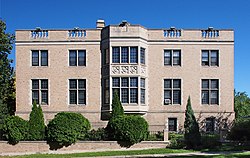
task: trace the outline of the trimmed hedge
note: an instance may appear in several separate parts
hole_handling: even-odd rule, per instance
[[[229,139],[237,141],[250,141],[250,120],[248,119],[249,120],[240,121],[236,122],[232,128],[228,136]]]
[[[143,140],[146,140],[148,136],[149,132],[148,131],[148,124],[146,120],[140,116],[132,115],[121,115],[115,118],[112,118],[109,122],[107,126],[107,130],[109,134],[112,133],[114,137],[113,138],[118,141],[123,141],[127,142],[132,145],[137,143]]]
[[[61,112],[57,114],[54,119],[53,119],[49,122],[48,127],[47,136],[48,142],[55,142],[62,146],[67,146],[75,142],[80,139],[84,139],[84,138],[89,130],[90,130],[90,125],[89,121],[85,117],[78,113],[68,112]]]
[[[8,117],[7,117],[3,126],[4,135],[10,144],[16,144],[20,141],[22,140],[26,140],[28,135],[29,128],[28,121],[27,121],[23,119],[18,116],[10,116]]]

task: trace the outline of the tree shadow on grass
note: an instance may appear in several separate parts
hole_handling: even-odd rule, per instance
[[[135,145],[131,143],[126,141],[117,141],[118,144],[122,147],[129,148],[133,145]]]
[[[50,148],[48,149],[53,150],[57,150],[63,148],[64,146],[67,147],[71,145],[72,144],[60,144],[57,142],[55,142],[47,141],[47,145],[48,144]]]

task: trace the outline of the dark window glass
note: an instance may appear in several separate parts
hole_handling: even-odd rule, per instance
[[[86,51],[84,50],[79,50],[78,53],[78,66],[86,66]]]
[[[138,87],[138,78],[136,77],[131,77],[130,80],[130,87]]]
[[[177,118],[169,118],[168,121],[168,130],[171,131],[177,131]]]
[[[41,53],[41,66],[48,66],[48,51],[46,50],[42,50]]]
[[[165,105],[172,104],[181,104],[181,80],[179,79],[164,79],[164,103]],[[169,99],[168,101],[165,99]]]
[[[124,87],[129,87],[129,83],[128,78],[121,78],[121,86]]]
[[[39,80],[32,80],[32,89],[39,89]]]
[[[136,88],[131,88],[130,91],[130,103],[138,103],[138,89]]]
[[[141,64],[145,64],[145,48],[141,48],[140,53]]]
[[[212,104],[218,104],[218,91],[211,91],[211,97],[210,95],[211,103]]]
[[[113,47],[112,52],[112,62],[115,63],[120,63],[120,51],[119,47]]]
[[[128,47],[121,47],[121,62],[124,63],[128,63],[129,61],[129,56]]]
[[[218,61],[219,51],[217,50],[202,50],[202,65],[205,66],[219,66],[219,59]]]
[[[48,80],[41,80],[41,89],[48,89]]]
[[[69,53],[69,60],[70,66],[77,66],[77,51],[75,50],[70,50]]]
[[[70,81],[70,89],[77,89],[77,80],[73,79],[71,80]]]
[[[177,79],[175,80],[174,78],[173,83],[173,88],[181,88],[181,84],[179,79]]]
[[[145,88],[145,79],[143,78],[141,78],[141,87],[144,88]]]
[[[204,89],[208,89],[209,87],[209,80],[202,80],[202,88]]]
[[[164,99],[170,99],[171,100],[172,96],[171,98],[172,94],[171,96],[171,90],[165,90],[164,93]]]
[[[211,51],[211,66],[218,66],[218,51]]]
[[[121,102],[124,103],[129,103],[128,98],[128,88],[122,88],[121,91]]]
[[[32,51],[32,66],[39,66],[39,51]]]
[[[171,84],[171,80],[169,79],[165,79],[164,82],[164,88],[171,88],[172,87]]]
[[[77,90],[70,90],[70,104],[77,104]]]
[[[141,89],[141,104],[145,104],[145,89]]]
[[[130,47],[130,63],[138,63],[138,48],[136,47]]]
[[[174,90],[173,93],[173,104],[180,104],[181,99],[180,95],[181,96],[180,90]]]
[[[211,80],[211,89],[218,89],[218,80]]]
[[[213,118],[206,118],[206,132],[214,132],[215,124],[215,119]]]
[[[35,101],[37,105],[38,103],[39,105],[39,90],[32,90],[32,103],[33,105]]]
[[[171,51],[169,50],[165,50],[164,53],[164,65],[171,65],[172,61],[171,60]]]
[[[46,90],[42,90],[41,93],[41,104],[44,105],[48,105],[48,91]]]
[[[209,64],[209,51],[205,50],[203,50],[202,53],[202,65],[204,66],[208,66]]]
[[[180,57],[181,59],[180,51],[178,50],[174,50],[173,53],[173,65],[180,65]]]
[[[78,93],[78,104],[86,104],[86,97],[85,99],[86,95],[86,91],[84,90],[79,90]]]
[[[207,90],[203,90],[202,93],[202,104],[209,104],[209,91]]]
[[[209,79],[203,79],[202,82],[202,89],[201,93],[202,97],[202,104],[219,104],[219,80],[217,79],[207,80]]]
[[[78,89],[85,89],[86,85],[85,80],[81,79],[79,79],[78,82]]]

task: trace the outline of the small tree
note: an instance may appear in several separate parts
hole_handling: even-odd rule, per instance
[[[194,114],[193,109],[192,111],[190,96],[188,99],[187,107],[186,105],[185,118],[184,126],[185,130],[184,137],[187,148],[195,148],[201,144],[201,135],[199,131],[199,127],[195,117]]]
[[[113,100],[112,101],[112,117],[111,115],[112,118],[116,117],[120,115],[124,115],[124,110],[120,101],[119,98],[117,91],[115,91]]]
[[[29,125],[29,139],[32,140],[44,140],[45,136],[45,129],[46,127],[44,122],[44,118],[41,106],[39,105],[37,106],[36,102],[34,102],[31,113],[30,112]]]

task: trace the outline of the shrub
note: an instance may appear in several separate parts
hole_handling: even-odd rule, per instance
[[[241,141],[250,141],[250,120],[248,119],[249,120],[241,121],[236,122],[229,133],[228,138],[232,140]]]
[[[184,135],[182,134],[173,133],[169,133],[170,147],[170,148],[175,149],[181,149],[185,147],[186,146],[184,140]]]
[[[158,132],[153,134],[149,133],[148,138],[145,140],[150,141],[163,141],[164,139],[163,131],[158,131]]]
[[[185,120],[184,125],[185,131],[184,135],[185,143],[187,148],[193,148],[193,149],[197,147],[201,144],[201,136],[199,131],[199,127],[193,112],[191,105],[190,97],[189,96],[188,101],[186,108],[185,115]]]
[[[41,106],[39,105],[38,107],[36,103],[34,103],[32,109],[31,114],[30,112],[29,127],[29,140],[44,140],[45,136],[45,129],[46,127],[44,122],[44,118]]]
[[[86,135],[90,128],[90,124],[88,120],[85,117],[78,113],[68,112],[61,112],[57,114],[54,119],[51,120],[48,125],[47,138],[49,142],[55,142],[59,144],[57,145],[63,146],[67,146],[75,142],[80,139],[84,139],[85,135]]]
[[[201,140],[202,148],[206,148],[211,149],[215,148],[221,145],[220,138],[218,134],[217,135],[213,134],[206,134],[201,136]]]
[[[132,145],[146,139],[148,136],[148,125],[147,121],[143,118],[139,116],[133,115],[121,115],[116,118],[111,119],[108,124],[108,126],[107,126],[109,130],[108,132],[110,132],[114,134],[114,139],[119,141],[123,141],[127,142],[131,145]]]
[[[108,135],[105,129],[106,128],[99,128],[96,130],[94,129],[87,133],[87,134],[84,140],[95,141],[108,140]]]
[[[25,140],[27,138],[28,134],[28,121],[25,120],[17,116],[9,116],[5,121],[4,125],[3,126],[4,135],[10,144],[16,144],[21,140]]]

